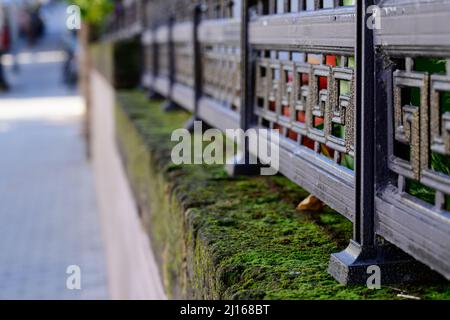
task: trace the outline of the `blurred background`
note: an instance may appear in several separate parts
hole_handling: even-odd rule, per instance
[[[106,266],[98,216],[92,173],[85,156],[85,147],[82,135],[84,104],[77,92],[77,33],[66,28],[66,1],[56,1],[2,0],[0,4],[0,110],[0,299],[61,299],[82,298],[93,299],[108,298]],[[70,266],[78,266],[81,271],[81,290],[67,288]]]
[[[101,225],[94,174],[88,159],[85,138],[85,104],[77,87],[79,76],[79,44],[77,30],[68,30],[67,25],[69,1],[43,0],[0,0],[0,287],[0,299],[93,299],[124,298],[164,298],[158,277],[148,280],[150,269],[154,267],[147,238],[140,229],[131,202],[122,212],[128,213],[118,226],[129,232],[123,237],[116,231],[108,254]],[[148,293],[148,281],[156,283]],[[131,244],[128,250],[124,243]],[[118,272],[113,273],[110,266]]]

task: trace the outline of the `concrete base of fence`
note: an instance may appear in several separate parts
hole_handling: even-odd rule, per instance
[[[118,105],[116,109],[116,137],[125,170],[133,190],[141,220],[150,237],[154,253],[160,269],[167,295],[171,298],[214,299],[401,299],[400,294],[428,299],[450,299],[450,287],[446,282],[433,286],[383,287],[379,290],[371,290],[364,286],[345,287],[338,284],[326,271],[331,253],[344,249],[352,232],[352,226],[345,218],[328,208],[316,213],[300,213],[295,210],[296,205],[309,194],[282,176],[229,178],[222,165],[174,165],[170,159],[172,147],[170,136],[174,129],[182,128],[191,115],[181,109],[167,113],[162,111],[161,102],[148,102],[145,93],[132,92],[118,93]]]
[[[446,283],[444,278],[391,244],[386,243],[373,249],[368,248],[363,250],[360,245],[352,240],[345,251],[331,255],[328,272],[339,282],[344,285],[367,284],[378,277],[380,284],[384,285],[388,284],[409,283]]]

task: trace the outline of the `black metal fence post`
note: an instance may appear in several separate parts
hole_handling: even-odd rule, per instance
[[[374,248],[375,238],[373,226],[374,210],[374,126],[373,122],[374,118],[373,92],[374,86],[373,30],[366,27],[367,16],[366,12],[368,7],[374,4],[372,0],[357,1],[356,10],[356,44],[355,48],[356,68],[356,92],[355,97],[356,101],[355,120],[356,133],[355,146],[355,201],[356,207],[353,225],[353,238],[345,251],[331,255],[329,271],[338,281],[344,284],[353,283],[364,283],[367,277],[366,270],[370,264],[379,264],[379,261],[375,261],[376,255]]]
[[[356,126],[355,175],[355,199],[356,207],[353,225],[354,231],[353,238],[346,250],[332,255],[330,260],[329,271],[337,281],[343,284],[365,284],[372,273],[370,266],[379,266],[381,283],[414,282],[422,280],[428,275],[433,276],[426,267],[416,261],[393,245],[377,239],[374,228],[375,208],[375,140],[375,96],[376,84],[374,34],[373,29],[365,25],[371,14],[370,9],[374,4],[374,0],[359,0],[356,9],[357,20],[356,27],[357,41],[355,49],[356,65]]]
[[[250,128],[253,116],[253,110],[252,106],[253,100],[253,62],[252,51],[249,42],[249,0],[241,0],[241,30],[240,45],[241,49],[240,82],[240,128],[245,131]],[[250,164],[249,157],[250,159],[248,140],[245,136],[243,154],[234,158],[233,163],[226,166],[226,171],[230,176],[249,175],[256,175],[260,173],[260,165],[256,164]]]
[[[175,71],[176,73],[175,66],[176,60],[175,53],[175,47],[173,39],[173,26],[175,22],[175,18],[171,12],[168,22],[168,39],[167,43],[168,49],[168,77],[169,83],[168,94],[165,102],[163,105],[163,111],[170,111],[178,108],[176,104],[172,98],[173,92],[173,88],[175,81]]]
[[[374,57],[373,30],[366,27],[366,22],[368,17],[366,12],[369,6],[373,5],[373,0],[359,1],[357,8],[357,23],[356,70],[356,77],[357,81],[356,88],[356,169],[355,173],[356,193],[355,197],[357,206],[360,208],[356,210],[354,225],[354,237],[355,241],[360,243],[363,248],[372,248],[374,245],[374,146],[375,139],[374,124]],[[363,6],[361,2],[365,2]]]
[[[198,106],[202,93],[202,69],[201,56],[202,54],[198,36],[198,32],[199,26],[203,12],[205,7],[200,3],[194,5],[193,10],[193,24],[192,33],[193,49],[193,66],[194,88],[194,99],[193,114],[192,116],[185,125],[185,128],[191,131],[194,129],[194,121],[200,120],[198,116]]]
[[[251,65],[252,63],[250,55],[251,55],[251,49],[249,44],[249,40],[248,29],[249,21],[248,0],[242,0],[241,5],[241,79],[240,77],[241,85],[241,94],[240,101],[241,99],[240,118],[240,127],[244,130],[248,130],[250,123],[250,118],[252,114],[251,106],[252,100],[252,91],[250,87],[252,81],[251,76]]]
[[[161,96],[154,88],[154,82],[158,75],[158,44],[156,40],[155,42],[154,36],[156,32],[157,27],[154,23],[151,28],[151,33],[152,31],[153,38],[150,45],[151,47],[151,54],[152,58],[151,65],[152,70],[151,71],[151,83],[148,89],[148,95],[149,99],[154,99],[161,98]]]

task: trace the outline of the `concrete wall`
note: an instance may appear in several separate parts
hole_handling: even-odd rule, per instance
[[[90,73],[91,111],[90,131],[91,135],[91,149],[92,161],[96,182],[96,189],[102,225],[102,231],[106,247],[109,285],[112,299],[165,299],[165,295],[156,263],[150,245],[150,241],[139,220],[136,206],[117,151],[115,142],[114,113],[115,95],[113,89],[105,77],[99,72],[94,69]]]

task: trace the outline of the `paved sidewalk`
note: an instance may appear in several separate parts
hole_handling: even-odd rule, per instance
[[[8,75],[13,89],[9,94],[0,94],[0,299],[109,299],[105,257],[92,173],[90,166],[85,157],[85,146],[81,133],[84,108],[81,99],[62,85],[60,79],[61,61],[45,61],[21,65],[21,72],[18,76]],[[66,289],[67,269],[71,264],[81,267],[81,290],[70,290]]]

